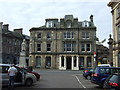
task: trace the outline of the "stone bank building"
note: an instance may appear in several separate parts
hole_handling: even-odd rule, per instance
[[[82,68],[90,67],[94,67],[95,64],[94,55],[93,53],[96,51],[96,28],[94,25],[93,19],[93,15],[90,16],[90,20],[88,22],[87,20],[83,21],[78,21],[78,18],[73,17],[73,15],[65,15],[65,17],[63,18],[57,19],[59,18],[50,18],[45,20],[45,25],[40,27],[34,27],[30,29],[30,47],[29,56],[30,60],[29,61],[29,65],[34,67],[35,68],[47,68],[51,69],[68,70],[66,69],[74,70],[78,70]]]

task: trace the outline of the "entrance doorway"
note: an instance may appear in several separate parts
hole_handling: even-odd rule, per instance
[[[72,59],[71,57],[66,57],[66,69],[71,69],[72,61],[71,63]]]

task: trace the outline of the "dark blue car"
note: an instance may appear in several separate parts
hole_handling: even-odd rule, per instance
[[[110,75],[114,73],[120,73],[120,68],[118,67],[96,67],[93,74],[92,73],[91,81],[92,83],[97,84],[101,86],[103,86],[104,82],[108,77]]]
[[[88,68],[83,71],[83,75],[85,78],[90,80],[91,78],[91,76],[94,70],[93,68]]]

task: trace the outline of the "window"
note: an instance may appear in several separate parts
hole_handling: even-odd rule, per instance
[[[64,36],[63,35],[64,39],[73,39],[74,37],[74,33],[72,32],[66,32],[63,34]]]
[[[91,44],[86,44],[86,49],[87,51],[91,51],[90,48],[91,50],[90,45]]]
[[[51,44],[49,42],[47,45],[47,51],[51,51]]]
[[[47,39],[51,39],[51,33],[47,33]]]
[[[37,44],[37,51],[41,51],[41,44]]]
[[[64,43],[64,51],[68,51],[72,52],[76,50],[74,50],[75,46],[75,43]]]
[[[71,28],[72,26],[72,21],[68,20],[67,22],[66,20],[66,24],[67,28]]]
[[[85,51],[85,44],[81,44],[81,51]]]
[[[88,32],[82,32],[82,39],[90,39],[90,33]]]
[[[36,67],[40,67],[41,65],[41,58],[42,57],[38,56],[36,58]]]
[[[89,25],[88,21],[83,21],[82,23],[82,27],[88,27]]]
[[[118,13],[118,17],[120,17],[120,6],[117,10]]]
[[[38,33],[37,38],[41,38],[41,33]]]
[[[46,65],[45,66],[46,68],[50,68],[51,66],[51,57],[47,56],[45,62]]]
[[[86,51],[89,52],[91,51],[91,44],[82,43],[81,46],[81,51],[84,52]]]
[[[46,27],[53,27],[53,22],[52,21],[48,21],[47,20]]]
[[[92,66],[91,57],[87,57],[87,66],[90,67]]]

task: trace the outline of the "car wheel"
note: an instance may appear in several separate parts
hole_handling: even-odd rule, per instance
[[[87,79],[90,80],[92,78],[89,76],[87,76]]]
[[[26,86],[31,86],[33,82],[32,79],[27,79],[25,83]]]

